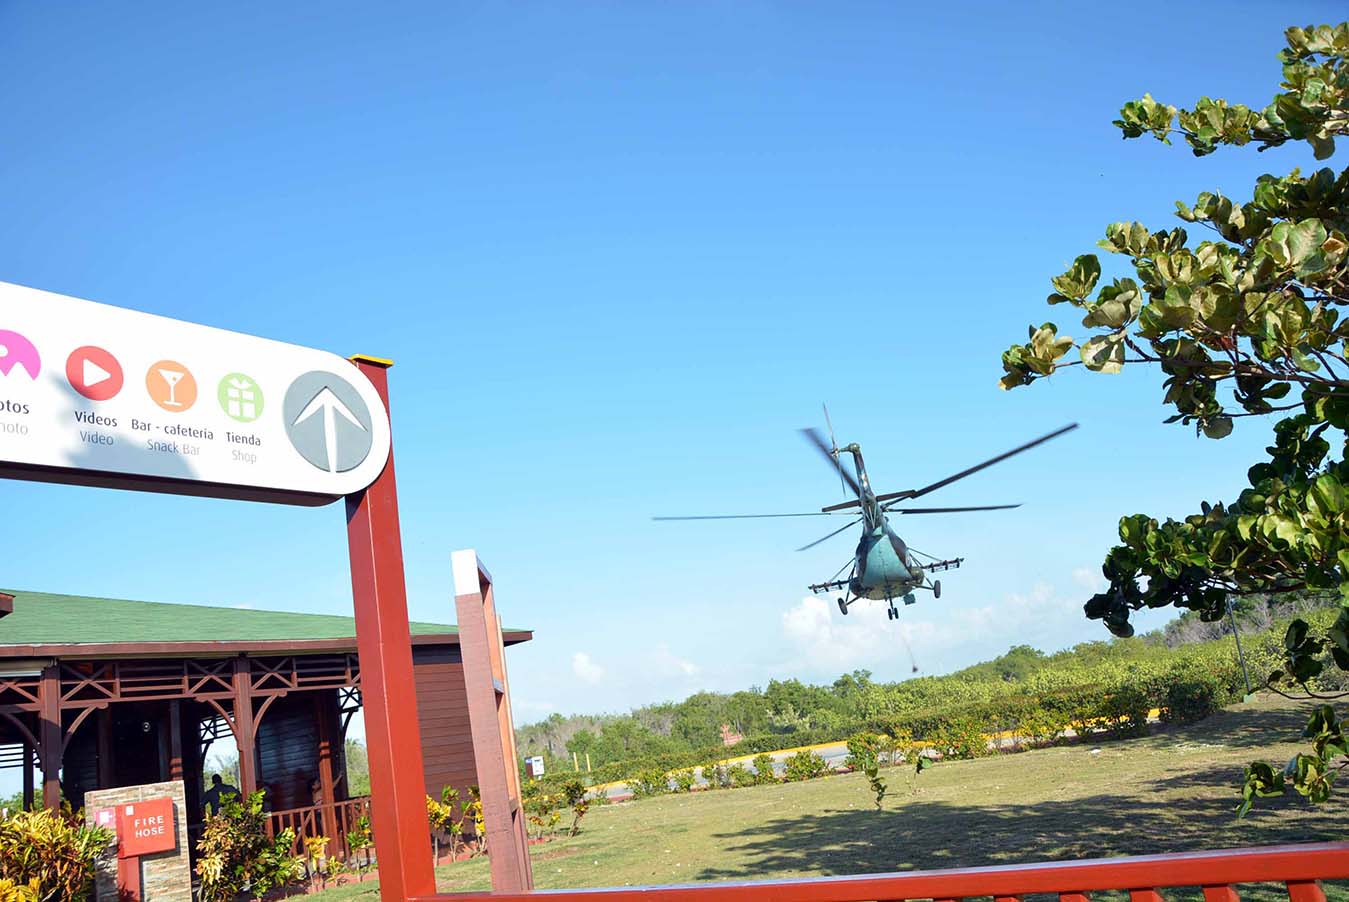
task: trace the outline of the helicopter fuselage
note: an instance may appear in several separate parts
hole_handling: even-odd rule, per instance
[[[922,569],[912,557],[900,536],[891,529],[882,515],[877,525],[864,531],[856,550],[856,566],[849,584],[849,591],[854,597],[878,600],[887,600],[907,596],[913,589],[923,585],[925,577]]]
[[[891,527],[881,504],[873,492],[859,445],[853,444],[841,449],[852,454],[859,487],[859,505],[863,523],[863,531],[855,553],[855,566],[848,584],[850,594],[856,598],[891,601],[902,597],[906,603],[912,603],[912,590],[925,586],[925,574],[901,538]]]

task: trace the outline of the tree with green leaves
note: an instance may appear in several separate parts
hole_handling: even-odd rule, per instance
[[[251,893],[260,898],[273,890],[288,886],[299,878],[301,862],[290,853],[296,834],[288,827],[273,837],[268,837],[266,828],[268,816],[263,809],[264,792],[259,790],[240,800],[231,793],[223,795],[219,810],[206,817],[196,849],[198,857],[196,868],[200,881],[200,898],[206,902],[234,902],[242,893]]]
[[[1109,586],[1086,603],[1086,613],[1120,636],[1132,635],[1131,612],[1169,606],[1192,610],[1210,622],[1224,617],[1229,597],[1294,592],[1337,593],[1342,602],[1337,618],[1320,630],[1295,619],[1286,634],[1287,666],[1268,677],[1269,688],[1319,700],[1304,734],[1311,744],[1281,769],[1260,762],[1248,768],[1240,814],[1257,798],[1294,789],[1315,803],[1329,798],[1336,775],[1349,768],[1349,748],[1333,703],[1345,694],[1324,691],[1328,667],[1349,672],[1349,468],[1344,457],[1349,422],[1349,317],[1349,170],[1326,167],[1307,174],[1262,175],[1245,201],[1205,190],[1193,204],[1177,202],[1178,218],[1209,230],[1206,239],[1194,243],[1184,227],[1155,230],[1140,222],[1111,224],[1099,246],[1120,259],[1122,275],[1103,283],[1101,260],[1085,253],[1053,281],[1048,304],[1073,306],[1082,316],[1083,338],[1068,337],[1052,321],[1029,329],[1029,340],[1003,353],[1003,389],[1031,384],[1069,366],[1109,374],[1134,365],[1156,366],[1165,377],[1163,402],[1175,411],[1167,422],[1187,423],[1212,440],[1227,437],[1238,418],[1281,414],[1267,458],[1249,468],[1249,484],[1232,503],[1202,503],[1198,512],[1177,522],[1139,514],[1121,518],[1120,544],[1108,552],[1102,569]],[[1150,135],[1165,144],[1180,137],[1199,158],[1225,147],[1255,146],[1259,152],[1306,141],[1319,161],[1333,157],[1337,138],[1349,134],[1349,24],[1287,29],[1280,92],[1261,110],[1206,97],[1184,110],[1147,96],[1125,104],[1116,123],[1127,140]]]

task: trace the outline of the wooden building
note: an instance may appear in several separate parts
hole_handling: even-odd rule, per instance
[[[229,735],[239,749],[239,790],[266,789],[274,831],[292,825],[299,835],[327,835],[340,850],[353,821],[368,809],[368,799],[353,795],[346,779],[345,736],[351,717],[360,707],[360,671],[353,618],[6,591],[0,593],[0,767],[21,767],[27,803],[39,797],[50,806],[65,798],[78,808],[86,791],[174,779],[185,780],[192,836],[202,821],[203,770],[211,745]],[[411,623],[417,701],[428,793],[438,795],[447,784],[462,790],[476,780],[458,635],[454,625]],[[508,647],[533,638],[529,631],[505,630],[502,638]]]

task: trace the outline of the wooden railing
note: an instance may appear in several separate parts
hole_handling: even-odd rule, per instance
[[[1088,902],[1090,892],[1121,890],[1130,892],[1130,902],[1162,902],[1161,889],[1202,888],[1204,902],[1239,902],[1238,884],[1274,882],[1285,885],[1290,902],[1324,902],[1320,879],[1349,878],[1349,842],[1241,849],[1197,853],[858,876],[741,883],[710,883],[670,886],[535,891],[522,893],[460,893],[412,898],[409,902],[897,902],[914,899],[954,902],[970,897],[992,897],[997,902],[1019,902],[1025,894],[1056,894],[1059,902]]]
[[[317,805],[270,812],[267,824],[268,837],[273,837],[287,828],[294,830],[295,840],[292,846],[292,854],[299,854],[303,849],[303,838],[328,835],[324,824],[324,806]],[[363,796],[335,803],[334,810],[336,829],[327,847],[327,855],[345,858],[350,851],[347,846],[347,833],[355,828],[357,820],[363,815],[369,813],[369,796]]]

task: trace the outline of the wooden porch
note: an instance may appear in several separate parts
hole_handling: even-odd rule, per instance
[[[343,800],[332,805],[313,805],[270,812],[267,827],[268,837],[274,837],[288,828],[295,832],[295,840],[291,847],[292,854],[300,854],[303,850],[303,839],[307,837],[328,836],[330,840],[327,853],[345,859],[352,851],[349,847],[347,835],[356,828],[361,817],[370,815],[370,796],[362,796]],[[332,821],[329,826],[330,808]]]
[[[25,770],[25,804],[58,805],[63,798],[78,807],[89,789],[181,779],[185,782],[191,835],[197,835],[201,824],[203,780],[209,749],[226,737],[238,748],[239,790],[246,795],[262,787],[276,811],[315,807],[314,829],[332,837],[341,824],[337,808],[348,798],[343,750],[345,731],[360,704],[359,669],[354,653],[275,657],[251,657],[53,662],[23,673],[11,672],[0,678],[0,743],[10,744],[8,759]],[[32,763],[41,769],[41,786],[33,785]]]
[[[63,798],[78,807],[88,790],[180,779],[185,783],[190,836],[200,835],[206,757],[216,743],[229,740],[238,748],[238,789],[245,794],[266,789],[272,832],[293,826],[298,836],[329,836],[329,854],[346,854],[346,836],[369,806],[369,797],[354,798],[346,776],[345,737],[353,716],[361,707],[361,675],[351,618],[209,608],[14,592],[12,609],[0,624],[0,766],[21,768],[25,804],[59,805]],[[413,623],[414,695],[425,747],[424,772],[429,793],[476,782],[457,630],[451,626]],[[525,641],[530,635],[516,630],[506,641]]]

